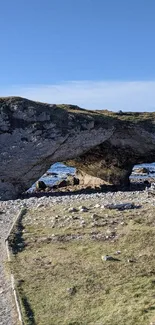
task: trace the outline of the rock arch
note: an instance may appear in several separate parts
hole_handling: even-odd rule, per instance
[[[9,97],[5,98],[0,98],[0,199],[13,199],[18,197],[18,195],[30,187],[41,175],[45,173],[52,163],[59,161],[67,161],[67,163],[89,174],[100,178],[111,184],[122,185],[129,183],[129,178],[133,165],[144,162],[155,162],[155,113],[133,113],[119,114],[106,111],[91,111],[82,109],[77,106],[69,105],[53,105],[41,103],[18,97]]]

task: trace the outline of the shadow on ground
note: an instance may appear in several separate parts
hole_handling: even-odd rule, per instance
[[[43,196],[49,197],[56,196],[69,196],[74,195],[100,193],[115,192],[120,191],[124,192],[131,191],[144,191],[145,189],[150,187],[152,185],[147,181],[143,181],[145,182],[131,182],[129,186],[124,187],[120,186],[106,185],[101,186],[103,187],[95,188],[78,188],[70,187],[72,188],[67,187],[56,190],[50,189],[52,190],[48,192],[44,191],[35,191],[31,193],[23,193],[20,198],[24,198],[37,197],[39,198]]]

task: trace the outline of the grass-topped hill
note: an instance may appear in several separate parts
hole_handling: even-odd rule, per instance
[[[0,98],[0,114],[1,118],[0,129],[0,150],[1,154],[0,165],[0,198],[4,200],[16,198],[33,185],[49,168],[54,162],[67,162],[81,171],[87,174],[101,179],[107,184],[119,186],[128,186],[129,182],[129,177],[133,167],[136,164],[155,161],[155,113],[125,113],[121,112],[115,113],[107,111],[94,111],[82,109],[75,105],[64,105],[41,103],[18,97],[7,97],[5,98]],[[6,168],[7,164],[9,167],[9,175]]]
[[[88,201],[74,203],[74,209],[70,209],[69,205],[64,203],[50,208],[41,207],[36,209],[28,210],[23,219],[17,234],[9,240],[14,252],[12,266],[12,270],[15,275],[19,297],[22,308],[22,312],[25,325],[128,325],[148,325],[155,321],[155,255],[154,251],[155,243],[155,208],[147,203],[130,210],[111,210],[107,208],[103,209],[100,205],[95,205],[101,201]],[[113,260],[104,260],[106,255],[113,257]],[[87,209],[81,207],[83,204]]]
[[[23,110],[27,109],[30,107],[38,110],[38,114],[43,109],[48,110],[48,109],[52,111],[53,110],[60,109],[68,112],[71,113],[79,114],[88,115],[95,117],[95,115],[101,116],[101,119],[104,115],[106,117],[120,119],[118,120],[135,121],[141,121],[146,120],[155,121],[155,112],[126,112],[121,111],[115,112],[107,110],[93,110],[82,108],[76,105],[68,104],[49,104],[30,100],[25,98],[15,96],[11,96],[9,97],[0,97],[0,112],[6,112],[10,110],[14,110],[14,104],[15,106],[15,110],[17,110],[17,106]],[[146,110],[147,111],[147,107]]]

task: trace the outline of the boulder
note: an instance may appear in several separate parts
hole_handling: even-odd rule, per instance
[[[78,170],[77,168],[76,175],[76,176],[80,185],[88,187],[90,186],[91,188],[96,187],[100,187],[105,184],[107,183],[102,179],[97,177],[95,177],[90,175],[86,173],[81,170]]]
[[[104,207],[104,208],[109,209],[125,210],[134,209],[135,207],[136,206],[132,203],[121,203],[117,204],[106,204]]]
[[[136,168],[134,169],[134,173],[139,174],[149,174],[149,169],[145,167],[140,167],[142,168]]]
[[[53,187],[54,188],[59,188],[68,186],[68,184],[67,180],[61,180],[57,182]]]
[[[69,175],[66,180],[69,187],[70,186],[79,185],[79,178],[72,175]]]
[[[37,191],[41,190],[45,190],[47,186],[46,185],[44,182],[45,181],[37,181],[36,184],[36,190],[39,190]]]
[[[60,180],[57,182],[56,183],[53,187],[54,189],[63,187],[70,186],[78,185],[79,183],[79,179],[73,176],[68,176],[67,179]]]
[[[95,111],[85,110],[73,105],[60,105],[41,103],[18,97],[7,97],[5,98],[0,98],[0,200],[17,199],[19,195],[29,188],[48,170],[50,166],[56,162],[65,162],[69,165],[74,167],[86,174],[99,179],[108,184],[119,185],[129,185],[129,177],[135,164],[150,163],[155,161],[155,113],[127,113],[119,114],[107,111]]]

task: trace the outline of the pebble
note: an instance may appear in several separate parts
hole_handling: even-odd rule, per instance
[[[79,219],[79,216],[75,215],[71,217],[73,218],[71,219],[75,220]]]
[[[106,256],[102,256],[101,259],[104,261],[117,261],[119,260],[113,257],[108,255],[104,255]]]
[[[121,254],[121,251],[117,250],[119,251],[116,251],[117,256],[118,255]]]
[[[87,212],[88,210],[89,209],[84,206],[80,206],[82,207],[79,207],[79,211],[82,212]]]
[[[38,203],[37,208],[44,207],[44,204],[42,203],[40,204],[39,205]]]
[[[100,217],[96,214],[94,214],[90,217],[93,219],[99,218]]]
[[[135,263],[136,262],[135,259],[128,259],[128,263]]]
[[[67,292],[71,295],[74,295],[76,292],[77,291],[75,286],[69,288],[67,288]]]
[[[77,212],[77,209],[73,207],[72,207],[68,209],[68,212],[74,213],[72,212]]]
[[[96,208],[100,208],[101,207],[100,204],[97,204],[93,207]]]

